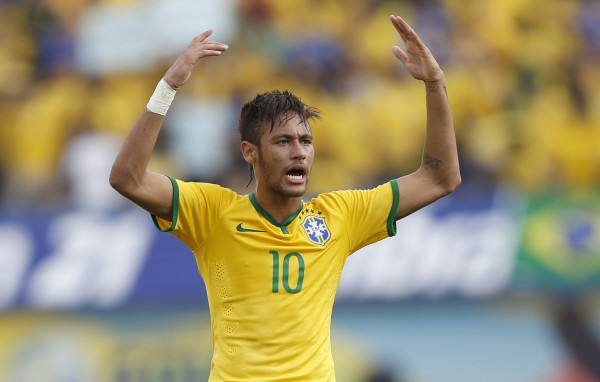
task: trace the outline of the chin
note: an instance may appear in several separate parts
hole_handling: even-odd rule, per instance
[[[306,192],[306,188],[308,188],[304,185],[301,186],[291,188],[287,187],[281,190],[281,194],[282,194],[287,197],[302,197]]]
[[[290,197],[301,197],[305,194],[306,190],[307,189],[302,189],[304,190],[292,191],[291,190],[289,191],[284,193],[285,196]]]

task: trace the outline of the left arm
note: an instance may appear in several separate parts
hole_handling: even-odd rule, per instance
[[[427,119],[424,148],[421,165],[415,172],[397,179],[400,193],[400,201],[394,218],[399,219],[408,215],[446,195],[454,191],[461,181],[456,143],[452,117],[448,100],[444,74],[430,51],[410,26],[400,16],[390,16],[390,20],[400,35],[406,47],[406,52],[396,46],[392,47],[392,52],[404,65],[409,72],[415,79],[423,81],[425,86]]]

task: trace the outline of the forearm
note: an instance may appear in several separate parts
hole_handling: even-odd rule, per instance
[[[113,187],[123,194],[127,194],[129,189],[140,186],[143,179],[146,175],[148,164],[155,146],[159,133],[165,117],[161,115],[146,110],[143,111],[134,124],[119,153],[113,165],[110,177],[110,182]]]
[[[449,192],[453,191],[457,187],[460,182],[460,175],[456,141],[452,116],[449,104],[445,81],[443,79],[435,82],[425,82],[426,94],[426,104],[427,116],[426,135],[421,169],[426,171],[433,179],[437,183]]]
[[[406,45],[406,52],[396,45],[392,49],[392,53],[400,60],[411,75],[416,79],[424,81],[426,92],[426,104],[427,118],[425,140],[421,166],[414,172],[396,179],[402,196],[394,218],[399,219],[410,214],[444,196],[454,191],[461,181],[453,122],[446,89],[444,74],[431,52],[415,32],[401,17],[391,15],[390,19]]]

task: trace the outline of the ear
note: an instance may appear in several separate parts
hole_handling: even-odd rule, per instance
[[[241,148],[242,154],[246,163],[250,165],[253,165],[257,159],[258,150],[256,145],[247,141],[242,141],[241,144]]]

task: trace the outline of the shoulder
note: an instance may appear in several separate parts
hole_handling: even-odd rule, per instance
[[[238,193],[230,189],[217,184],[201,182],[196,182],[184,181],[177,179],[174,185],[177,189],[178,194],[183,198],[190,198],[226,200],[232,202],[247,197]]]
[[[179,188],[194,192],[213,193],[220,193],[232,195],[241,196],[234,191],[230,189],[217,184],[211,183],[191,181],[187,181],[176,179],[176,183]]]
[[[387,191],[395,187],[394,181],[390,181],[370,188],[358,189],[353,189],[339,190],[323,193],[320,194],[310,200],[311,203],[325,202],[339,200],[337,201],[355,197],[362,195],[377,194],[378,192]]]
[[[381,184],[372,188],[358,189],[339,190],[320,194],[312,199],[311,199],[309,203],[323,209],[330,208],[334,208],[338,209],[353,206],[358,203],[362,204],[371,200],[382,199],[386,200],[390,198],[391,195],[395,195],[398,193],[397,188],[397,184],[394,179],[392,181]]]
[[[307,205],[313,206],[313,207],[323,211],[332,211],[339,210],[347,208],[349,200],[353,199],[352,198],[352,194],[357,191],[353,190],[338,190],[319,194],[308,201]]]

